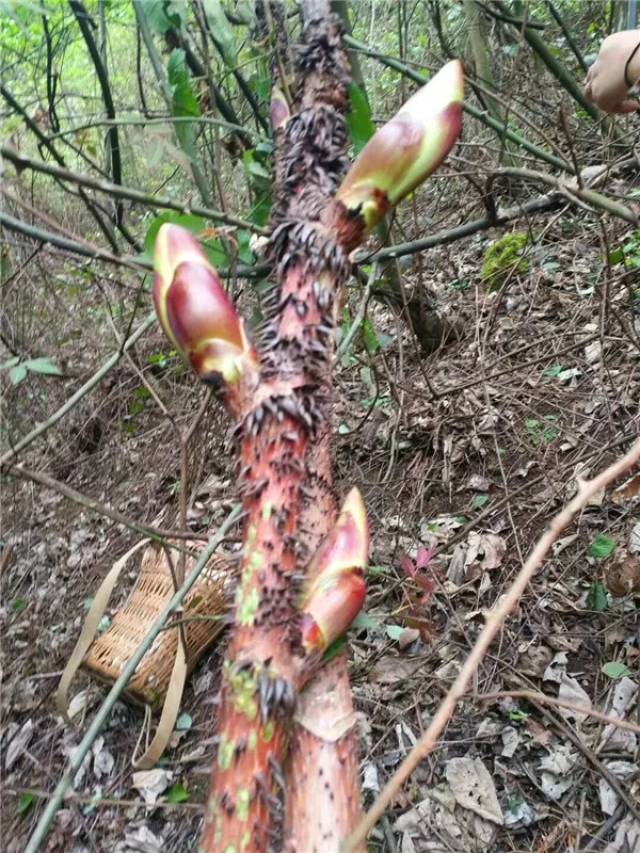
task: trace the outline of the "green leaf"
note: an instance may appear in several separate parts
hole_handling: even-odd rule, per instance
[[[175,48],[171,53],[168,65],[168,79],[173,91],[172,114],[177,117],[197,117],[201,115],[200,108],[191,83],[184,50]],[[195,127],[192,122],[176,122],[175,127],[176,135],[181,148],[192,158],[195,154],[194,147]]]
[[[219,44],[222,55],[226,64],[233,67],[236,63],[236,49],[234,33],[232,28],[224,12],[220,0],[202,0],[210,31],[216,43]]]
[[[361,329],[364,346],[368,353],[372,355],[380,348],[380,344],[374,329],[373,325],[368,317],[365,317],[362,322]]]
[[[250,265],[254,263],[254,254],[250,246],[251,234],[245,230],[237,230],[235,235],[238,249],[238,260],[242,263]]]
[[[144,239],[144,248],[152,258],[155,242],[159,230],[162,225],[167,222],[182,226],[197,236],[205,229],[206,223],[203,218],[193,215],[167,211],[157,216],[151,221]]]
[[[478,509],[484,507],[488,503],[489,499],[489,495],[485,494],[478,494],[474,496],[472,504],[473,509]]]
[[[28,605],[28,601],[24,598],[20,597],[15,597],[11,602],[11,609],[18,613],[22,612]]]
[[[630,675],[631,672],[627,666],[621,662],[612,661],[605,663],[602,667],[603,674],[612,679],[618,679]]]
[[[607,608],[608,604],[607,589],[599,582],[593,582],[590,588],[587,598],[587,607],[591,610],[597,612],[602,612]]]
[[[20,795],[17,806],[17,811],[19,815],[25,815],[29,810],[36,798],[34,793],[26,792]]]
[[[516,722],[522,722],[529,718],[529,713],[519,710],[514,710],[509,712],[509,720]]]
[[[609,261],[612,266],[622,263],[624,260],[624,251],[621,247],[617,247],[609,253]]]
[[[271,181],[271,173],[260,161],[259,156],[254,149],[249,149],[243,152],[243,163],[246,173],[249,178],[263,179],[264,180]]]
[[[176,783],[170,787],[167,792],[167,802],[175,804],[184,802],[189,799],[189,793],[183,785],[179,783]]]
[[[386,633],[388,637],[394,641],[397,641],[401,635],[404,629],[398,625],[392,624],[386,626]]]
[[[176,722],[175,727],[177,731],[187,731],[191,728],[193,721],[191,715],[185,712],[180,714]]]
[[[24,365],[29,371],[41,374],[63,376],[63,372],[49,357],[40,357],[23,362]]]
[[[543,375],[549,377],[553,378],[558,376],[563,370],[563,366],[557,365],[552,367],[548,368],[543,371]]]
[[[349,86],[350,106],[346,121],[349,134],[354,147],[355,154],[358,155],[375,132],[375,127],[371,118],[371,113],[369,104],[364,91],[354,83]]]
[[[377,628],[381,621],[365,612],[361,611],[355,618],[352,623],[351,628],[357,630],[368,630]]]
[[[187,13],[186,0],[136,0],[141,4],[143,12],[150,26],[159,34],[163,34],[172,29],[182,32],[186,25],[187,21]]]
[[[322,660],[326,662],[332,659],[342,652],[346,645],[346,636],[342,635],[335,640],[329,647],[322,656]]]
[[[0,369],[7,369],[17,365],[20,360],[20,356],[15,356],[0,364]]]
[[[9,379],[12,385],[16,386],[22,382],[27,375],[27,368],[23,364],[19,364],[9,370]]]
[[[614,539],[604,534],[598,534],[592,542],[589,551],[589,555],[598,559],[604,559],[610,556],[614,552],[617,543]]]
[[[266,225],[269,219],[272,205],[272,196],[270,190],[265,190],[258,200],[254,204],[249,214],[249,218],[252,223],[261,227]]]

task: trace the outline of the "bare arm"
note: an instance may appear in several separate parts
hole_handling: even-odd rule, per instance
[[[629,97],[629,90],[640,78],[640,30],[628,30],[613,34],[604,40],[597,58],[587,74],[585,90],[586,96],[601,109],[610,113],[630,113],[640,108],[638,101]]]

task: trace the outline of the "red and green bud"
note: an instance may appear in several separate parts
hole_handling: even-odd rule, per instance
[[[392,119],[374,134],[353,164],[335,197],[350,211],[359,211],[368,229],[372,228],[380,219],[431,174],[442,163],[457,139],[462,125],[463,73],[461,62],[455,60],[447,64],[424,86],[415,93]]]
[[[290,111],[288,103],[283,92],[278,87],[273,87],[270,105],[270,115],[272,127],[274,131],[284,128],[290,119]]]
[[[156,312],[164,331],[201,379],[211,381],[221,375],[224,382],[231,385],[237,383],[242,373],[256,368],[256,355],[245,334],[243,322],[225,291],[215,269],[209,262],[196,238],[184,228],[169,223],[162,225],[158,233],[155,247],[153,296]]]
[[[311,581],[301,608],[301,637],[305,652],[323,652],[340,636],[347,630],[362,607],[366,594],[364,574],[368,559],[369,535],[366,513],[360,492],[355,488],[350,491],[345,500],[335,526],[322,543],[312,560],[308,570]]]

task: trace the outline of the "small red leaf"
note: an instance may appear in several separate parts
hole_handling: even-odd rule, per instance
[[[418,570],[424,569],[430,562],[433,556],[434,552],[434,548],[427,548],[421,547],[418,551],[416,557],[415,563]]]
[[[400,566],[403,571],[408,577],[413,578],[416,573],[416,566],[413,560],[406,554],[402,554],[400,558]]]

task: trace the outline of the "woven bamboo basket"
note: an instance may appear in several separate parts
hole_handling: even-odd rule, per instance
[[[115,616],[109,628],[93,642],[81,665],[99,679],[112,683],[117,679],[122,669],[144,637],[162,609],[175,592],[173,577],[168,559],[164,550],[149,545],[143,554],[138,578],[124,606]],[[213,555],[194,586],[184,600],[181,619],[185,636],[187,655],[187,674],[192,671],[201,655],[215,640],[224,626],[224,618],[211,619],[190,617],[223,617],[228,608],[229,594],[234,574],[230,559],[220,555]],[[178,627],[161,631],[135,671],[128,684],[125,695],[130,700],[157,708],[165,698],[177,651]],[[185,574],[189,573],[198,557],[186,557]]]

